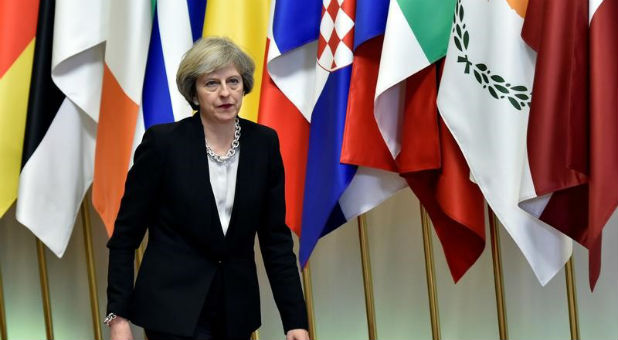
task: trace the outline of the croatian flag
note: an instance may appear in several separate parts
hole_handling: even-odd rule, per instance
[[[279,0],[272,4],[271,26],[269,33],[267,64],[265,70],[259,121],[276,129],[280,136],[282,154],[286,168],[286,190],[286,199],[288,207],[288,224],[300,237],[300,263],[305,265],[319,238],[340,226],[350,219],[371,209],[405,186],[405,182],[395,173],[343,164],[340,160],[350,85],[351,81],[363,81],[351,79],[355,47],[364,41],[384,32],[388,1],[350,0],[314,0],[301,3],[289,0]],[[379,18],[372,16],[382,13]]]

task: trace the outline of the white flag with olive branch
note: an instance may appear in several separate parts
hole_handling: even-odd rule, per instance
[[[520,197],[529,195],[534,192],[526,150],[526,134],[536,55],[521,38],[521,29],[525,12],[525,0],[457,0],[449,44],[438,99],[438,108],[445,122],[461,149],[475,179],[492,209],[523,253],[541,284],[545,285],[564,265],[571,253],[572,244],[569,238],[519,208],[518,203]]]

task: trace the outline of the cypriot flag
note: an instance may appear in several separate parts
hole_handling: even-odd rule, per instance
[[[490,206],[521,250],[542,285],[546,284],[564,265],[571,253],[572,244],[569,238],[519,208],[518,203],[522,191],[533,190],[526,148],[526,134],[536,58],[536,53],[520,38],[527,0],[457,0],[453,23],[438,100],[438,107],[443,118],[460,147],[469,165],[473,177],[478,184]]]

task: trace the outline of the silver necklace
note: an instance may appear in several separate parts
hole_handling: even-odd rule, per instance
[[[208,157],[218,163],[224,163],[233,158],[235,155],[239,146],[239,140],[241,132],[241,128],[239,123],[239,119],[237,116],[235,119],[235,127],[234,138],[231,144],[230,148],[226,154],[222,156],[215,153],[208,143],[207,138],[205,138],[206,149]]]

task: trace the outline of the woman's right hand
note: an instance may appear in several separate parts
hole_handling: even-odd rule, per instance
[[[110,340],[132,340],[134,339],[131,331],[130,324],[128,320],[122,317],[116,317],[110,324]]]

